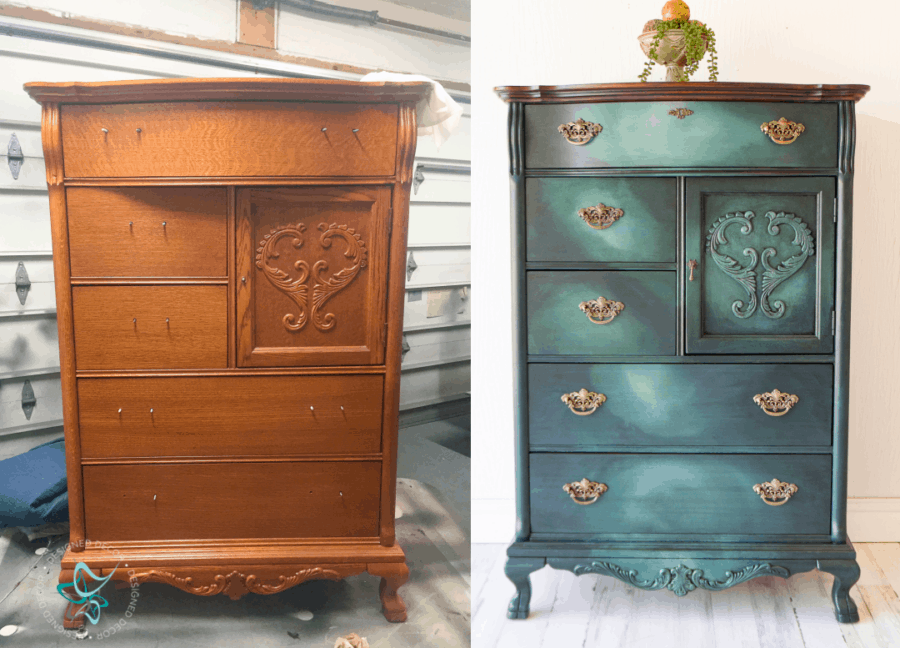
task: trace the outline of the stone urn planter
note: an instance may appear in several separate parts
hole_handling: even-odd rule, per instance
[[[659,64],[666,66],[666,82],[677,82],[682,80],[684,76],[684,68],[687,62],[685,36],[682,29],[670,29],[665,32],[658,45],[655,60]],[[650,52],[657,32],[653,30],[642,33],[638,38],[644,53],[650,58]],[[706,51],[706,47],[704,42],[703,55]]]

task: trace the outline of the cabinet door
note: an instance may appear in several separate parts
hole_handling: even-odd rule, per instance
[[[833,353],[832,316],[834,305],[834,234],[835,186],[833,178],[703,178],[687,180],[686,261],[697,261],[692,282],[687,271],[685,283],[686,307],[686,340],[688,353]]]
[[[294,366],[382,364],[384,357],[385,315],[391,191],[389,187],[357,187],[244,188],[237,191],[237,330],[239,366]]]

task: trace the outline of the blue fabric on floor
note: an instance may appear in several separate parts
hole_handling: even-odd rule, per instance
[[[64,522],[68,520],[68,499],[65,461],[64,440],[61,438],[36,447],[22,454],[0,461],[0,529],[11,526],[33,527],[46,523]]]

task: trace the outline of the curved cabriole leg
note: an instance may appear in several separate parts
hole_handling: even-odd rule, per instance
[[[850,623],[859,621],[859,616],[857,608],[849,593],[851,588],[858,580],[860,576],[860,568],[855,560],[818,560],[818,569],[834,575],[834,581],[832,592],[836,618],[841,623]]]
[[[510,602],[507,615],[508,619],[524,619],[528,618],[531,592],[530,574],[542,568],[545,563],[545,559],[537,559],[509,557],[505,567],[505,574],[512,581],[516,588],[516,593]]]
[[[381,576],[379,591],[384,616],[389,622],[396,623],[405,622],[407,618],[406,605],[397,591],[409,578],[409,567],[404,563],[374,563],[368,565],[367,571],[374,576]]]

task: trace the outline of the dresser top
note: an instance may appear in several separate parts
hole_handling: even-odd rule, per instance
[[[504,101],[530,104],[559,103],[592,103],[643,101],[727,101],[798,102],[859,101],[871,88],[866,85],[809,85],[765,83],[719,82],[683,82],[671,83],[661,82],[645,83],[626,83],[572,85],[558,86],[507,86],[494,88]]]
[[[186,78],[180,79],[129,80],[106,82],[70,82],[54,83],[36,82],[26,83],[23,88],[36,102],[93,103],[219,100],[274,100],[356,102],[417,102],[429,93],[432,85],[426,82],[366,82],[335,80],[305,79],[217,78]]]

